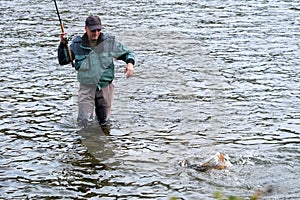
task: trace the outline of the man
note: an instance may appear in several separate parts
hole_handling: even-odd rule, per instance
[[[112,82],[114,78],[114,67],[113,59],[122,60],[127,64],[124,72],[127,78],[131,77],[133,74],[135,61],[133,52],[120,43],[114,40],[113,36],[100,32],[103,28],[100,18],[97,16],[90,16],[86,18],[85,25],[85,31],[86,31],[82,37],[77,36],[72,42],[70,46],[72,57],[75,61],[74,66],[78,73],[77,76],[80,86],[78,94],[78,116],[77,121],[79,125],[86,126],[93,120],[94,106],[97,119],[102,128],[109,124],[109,118],[111,113],[111,109],[114,96],[114,86]],[[65,39],[66,33],[62,33],[60,37],[61,42],[58,49],[58,58],[61,65],[70,64],[70,59],[66,48],[67,43]]]

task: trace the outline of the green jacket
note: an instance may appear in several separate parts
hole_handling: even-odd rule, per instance
[[[126,47],[119,42],[115,41],[115,37],[110,35],[101,33],[97,41],[96,47],[93,50],[89,45],[87,34],[86,33],[81,37],[77,36],[72,42],[70,46],[72,56],[75,61],[74,66],[78,73],[77,74],[78,81],[82,84],[94,84],[101,88],[105,87],[114,80],[114,70],[115,66],[113,60],[113,59],[122,60],[127,63],[135,63],[134,57],[134,53]],[[61,65],[69,64],[70,60],[68,55],[66,46],[61,43],[58,49],[58,60]]]

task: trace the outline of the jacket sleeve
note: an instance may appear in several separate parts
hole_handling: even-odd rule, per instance
[[[132,63],[134,66],[135,62],[135,56],[134,52],[130,50],[130,49],[123,45],[119,42],[115,41],[114,48],[114,50],[115,56],[117,60],[121,60],[127,63],[128,65],[128,63]]]
[[[65,65],[70,63],[70,58],[69,58],[67,49],[65,44],[61,43],[60,44],[58,48],[58,60],[60,65]],[[74,59],[74,55],[72,51],[72,56]]]

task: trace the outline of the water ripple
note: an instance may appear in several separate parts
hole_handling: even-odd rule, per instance
[[[81,1],[69,3],[57,1],[67,31],[72,35],[82,34],[85,19],[88,14],[100,14],[106,31],[113,33],[125,44],[136,52],[137,60],[135,75],[132,79],[124,79],[122,72],[125,64],[117,62],[115,86],[117,93],[113,110],[111,136],[104,135],[98,127],[81,131],[75,124],[77,91],[76,74],[70,66],[59,66],[56,58],[60,29],[53,1],[39,1],[34,4],[29,0],[21,1],[0,1],[0,27],[2,31],[0,54],[2,62],[0,77],[0,184],[2,199],[75,199],[84,199],[102,197],[108,199],[164,199],[175,196],[185,199],[211,199],[215,190],[221,190],[227,195],[235,195],[247,198],[257,189],[273,186],[274,190],[268,198],[299,198],[298,181],[300,176],[299,171],[299,87],[299,2],[285,1],[189,1],[171,0],[149,1],[107,1],[92,2]],[[191,163],[200,163],[218,151],[225,152],[231,157],[232,167],[225,170],[214,170],[203,173],[180,167],[177,162],[187,158]],[[91,11],[91,6],[100,9]]]

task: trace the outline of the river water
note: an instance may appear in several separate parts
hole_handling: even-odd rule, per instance
[[[100,15],[106,31],[114,34],[120,41],[135,51],[137,61],[134,78],[126,79],[123,74],[124,63],[117,62],[115,85],[116,92],[112,116],[111,135],[104,135],[98,127],[81,131],[75,124],[77,91],[76,72],[69,66],[58,66],[57,51],[60,29],[53,1],[0,0],[1,43],[0,50],[1,62],[0,87],[0,199],[169,199],[174,196],[180,199],[213,199],[213,195],[217,190],[226,196],[233,195],[248,199],[256,190],[273,189],[263,199],[300,199],[300,137],[300,76],[300,34],[300,0],[240,1],[236,0],[188,1],[181,0],[95,1],[57,1],[61,17],[70,36],[84,33],[84,19],[90,14]],[[213,170],[201,172],[179,166],[178,162],[185,159],[194,164],[199,164],[217,152],[227,153],[233,165],[225,170]]]

